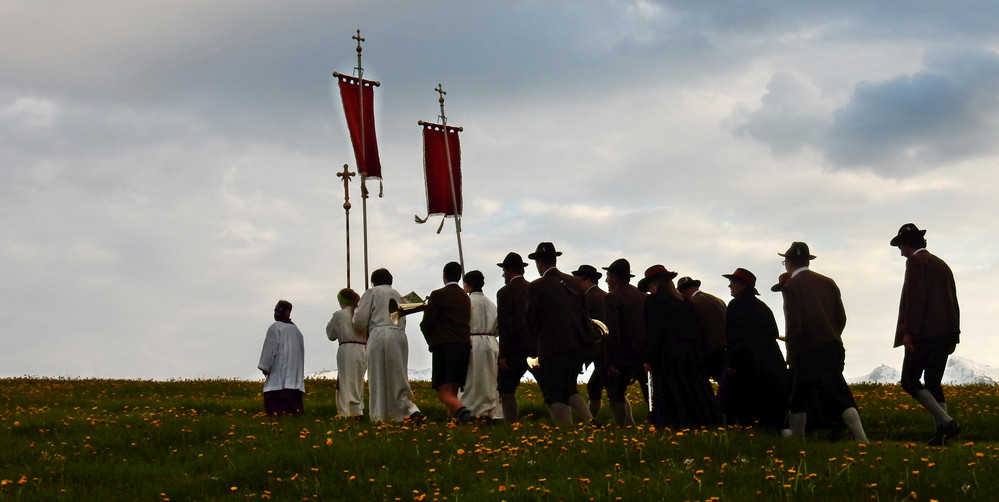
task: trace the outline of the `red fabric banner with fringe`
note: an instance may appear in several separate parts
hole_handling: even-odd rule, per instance
[[[445,126],[423,122],[425,181],[426,179],[428,215],[438,215],[453,216],[462,214],[461,170],[459,134],[460,128],[447,126],[447,133],[445,137]],[[447,151],[450,155],[450,167]]]
[[[373,104],[373,89],[378,83],[349,76],[337,74],[338,83],[355,157],[358,172],[367,177],[381,179],[382,177],[375,132]]]

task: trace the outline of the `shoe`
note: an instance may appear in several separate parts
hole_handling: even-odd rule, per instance
[[[472,422],[476,420],[476,417],[465,407],[461,407],[456,413],[456,419],[461,423],[468,423]]]
[[[407,419],[408,420],[412,422],[424,422],[426,421],[426,417],[422,412],[418,410],[410,415]]]
[[[951,439],[959,434],[961,430],[959,423],[955,420],[952,420],[937,427],[935,435],[927,443],[928,446],[944,446],[947,439]]]

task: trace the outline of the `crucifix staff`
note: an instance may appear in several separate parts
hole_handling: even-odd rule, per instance
[[[455,216],[457,243],[459,255],[459,262],[464,271],[464,265],[461,238],[461,216],[457,201],[457,194],[454,182],[452,162],[450,150],[448,142],[448,135],[446,117],[444,109],[445,93],[440,82],[435,90],[439,94],[440,116],[441,124],[444,130],[444,144],[448,169],[448,177],[449,181],[453,207],[455,212]]]
[[[344,189],[344,200],[343,207],[345,211],[346,231],[346,266],[347,288],[350,288],[350,280],[351,276],[350,263],[350,241],[349,218],[349,213],[351,206],[349,199],[349,192],[348,185],[351,177],[355,176],[357,173],[349,171],[347,164],[344,164],[342,172],[335,173],[338,177],[342,178]]]
[[[361,151],[366,156],[364,117],[363,82],[362,51],[361,42],[366,40],[360,36],[359,28],[356,33],[356,35],[351,38],[357,41],[356,51],[357,55],[357,63],[358,93],[360,116],[360,133]],[[366,184],[366,172],[361,172],[361,181],[362,215],[363,237],[363,252],[365,289],[369,289],[368,241],[367,208],[368,191]]]

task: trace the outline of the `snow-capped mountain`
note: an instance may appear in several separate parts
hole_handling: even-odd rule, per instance
[[[961,357],[950,357],[943,378],[943,384],[948,385],[982,384],[993,385],[999,383],[999,369]],[[849,383],[863,383],[894,384],[900,381],[900,370],[882,364],[866,375],[847,379]]]

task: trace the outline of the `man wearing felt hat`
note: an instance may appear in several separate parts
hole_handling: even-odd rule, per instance
[[[528,283],[523,276],[527,265],[517,252],[509,252],[501,263],[497,264],[502,270],[505,285],[497,291],[497,332],[499,340],[498,387],[504,420],[511,424],[518,420],[519,408],[516,398],[516,390],[525,374],[529,372],[539,381],[537,372],[527,364],[527,357],[537,357],[537,341],[533,339],[528,331],[524,320],[526,311]]]
[[[580,281],[580,283],[586,292],[586,297],[588,313],[591,319],[603,321],[605,317],[604,299],[606,294],[598,285],[599,279],[604,275],[591,265],[583,264],[571,274]],[[592,416],[596,417],[600,409],[602,393],[606,387],[606,360],[604,348],[601,343],[600,349],[590,351],[587,364],[593,363],[593,370],[586,385],[589,402],[589,408]]]
[[[605,299],[605,322],[609,331],[606,353],[607,361],[608,394],[616,421],[619,426],[635,425],[630,402],[626,398],[627,387],[634,381],[645,381],[643,362],[646,334],[644,310],[646,296],[630,283],[632,276],[630,262],[621,257],[603,269],[607,271],[608,292]]]
[[[704,366],[710,377],[721,385],[725,365],[726,331],[726,305],[723,300],[700,290],[701,281],[684,276],[677,281],[677,289],[685,299],[689,300],[695,307],[698,320],[703,328],[702,350],[704,354]]]
[[[917,400],[934,418],[936,425],[935,436],[928,442],[932,446],[940,446],[960,431],[960,425],[948,414],[941,383],[948,357],[954,351],[959,340],[959,309],[953,272],[944,261],[926,250],[925,231],[908,222],[900,228],[890,245],[897,247],[906,260],[905,278],[902,289],[894,347],[905,346],[901,378],[902,388]]]
[[[777,253],[784,258],[784,266],[790,277],[781,289],[784,302],[787,360],[792,376],[791,392],[789,401],[791,434],[796,437],[804,437],[806,424],[806,408],[813,397],[821,402],[820,408],[832,411],[845,423],[858,443],[864,444],[868,442],[851,392],[842,374],[845,361],[845,351],[841,337],[846,324],[846,316],[839,288],[833,280],[809,269],[810,260],[815,259],[805,242],[793,242],[785,253]]]
[[[573,409],[588,422],[594,420],[587,404],[577,391],[576,383],[589,349],[587,341],[589,337],[590,321],[587,315],[585,292],[577,279],[556,269],[557,257],[561,255],[551,242],[541,242],[533,253],[528,255],[528,259],[533,260],[541,277],[529,284],[525,320],[528,330],[537,341],[541,378],[539,383],[553,422],[558,426],[573,424],[572,413]]]

